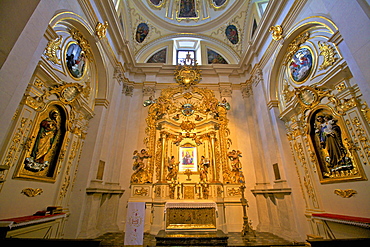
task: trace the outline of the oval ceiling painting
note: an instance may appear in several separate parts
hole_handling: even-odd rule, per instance
[[[137,26],[136,33],[136,40],[138,43],[142,43],[145,39],[147,36],[149,32],[149,28],[147,24],[145,23],[141,23]]]
[[[289,65],[289,70],[291,78],[297,83],[303,83],[308,77],[311,71],[312,67],[312,56],[311,51],[307,48],[301,48],[294,54]]]
[[[238,31],[235,25],[231,25],[227,26],[227,27],[225,31],[225,33],[229,41],[233,44],[237,44],[239,40],[238,35]]]

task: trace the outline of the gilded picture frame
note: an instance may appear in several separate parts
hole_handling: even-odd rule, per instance
[[[197,148],[193,146],[189,145],[185,145],[179,148],[180,165],[179,166],[179,172],[184,172],[188,169],[193,172],[197,172],[198,171],[197,166],[198,168],[197,159]]]
[[[67,119],[68,118],[66,110],[62,105],[56,104],[51,104],[36,115],[32,129],[19,160],[16,170],[12,178],[21,179],[25,179],[36,180],[46,182],[55,182],[58,170],[63,158],[61,154],[64,146],[66,145]]]

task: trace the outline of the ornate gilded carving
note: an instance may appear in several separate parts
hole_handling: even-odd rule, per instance
[[[289,85],[287,81],[285,80],[284,80],[282,93],[284,101],[286,102],[284,103],[287,103],[293,98],[295,94],[294,90],[292,91],[289,90]]]
[[[241,163],[239,157],[243,157],[241,156],[241,152],[238,150],[233,150],[229,152],[228,153],[227,155],[231,162],[231,182],[234,183],[245,183],[245,179],[241,169],[242,169]]]
[[[340,189],[336,189],[335,188],[334,193],[342,197],[343,198],[349,198],[358,193],[356,192],[358,191],[351,189],[342,190]]]
[[[68,104],[72,103],[83,90],[83,86],[77,83],[66,83],[64,82],[63,84],[54,86],[49,89],[48,94],[48,95],[52,94],[56,94],[59,98],[64,104]]]
[[[292,57],[299,49],[300,45],[306,42],[310,37],[310,33],[308,32],[304,32],[304,33],[300,35],[290,43],[287,49],[287,53],[285,57],[284,58],[283,64],[285,65],[289,62]]]
[[[339,92],[343,91],[346,87],[345,83],[343,82],[338,84],[335,86],[335,87],[338,92]]]
[[[141,196],[148,196],[148,189],[146,189],[143,187],[139,188],[141,189],[135,189],[134,191],[134,195]]]
[[[35,110],[39,111],[43,110],[46,105],[46,101],[49,96],[53,94],[55,94],[58,96],[59,100],[65,104],[71,104],[78,96],[80,94],[84,91],[85,88],[80,84],[76,83],[68,83],[64,82],[61,84],[59,84],[49,88],[48,90],[43,89],[43,94],[39,96],[34,96],[26,95],[26,99],[25,103],[29,106]]]
[[[131,183],[145,183],[150,182],[150,178],[149,180],[146,169],[146,164],[145,166],[144,160],[153,157],[144,149],[142,149],[139,153],[136,149],[133,154],[134,156],[133,160],[134,159],[135,160],[133,164],[133,168],[134,172],[131,177]]]
[[[194,64],[196,65],[185,65],[187,64],[181,65],[177,65],[176,68],[174,75],[176,77],[174,77],[176,81],[179,85],[185,87],[183,88],[187,89],[191,86],[198,84],[201,80],[201,71],[198,67],[196,63]]]
[[[324,57],[324,60],[320,66],[319,65],[319,70],[324,70],[328,67],[334,64],[334,62],[338,59],[334,56],[336,55],[335,49],[330,45],[328,43],[322,42],[319,41],[318,44],[320,51],[319,55]]]
[[[194,122],[188,121],[183,121],[180,126],[182,130],[184,130],[188,132],[189,132],[194,129],[195,129],[196,126]]]
[[[101,39],[105,37],[106,37],[106,31],[108,26],[108,22],[106,21],[103,23],[98,22],[95,29],[95,32],[99,39]]]
[[[57,52],[62,49],[61,48],[60,46],[62,41],[62,36],[60,36],[55,39],[48,42],[45,53],[47,59],[55,64],[61,64],[61,60],[62,59],[58,58]]]
[[[277,26],[272,26],[269,28],[269,32],[271,32],[272,38],[276,41],[281,40],[283,38],[282,33],[283,35],[283,30],[281,26],[279,25],[275,25]]]
[[[29,131],[32,124],[32,120],[27,119],[29,118],[22,117],[21,121],[20,119],[20,124],[15,134],[12,139],[11,144],[7,151],[7,153],[4,160],[2,165],[9,168],[13,166],[16,156],[17,151],[19,147],[22,143],[22,141],[25,135],[27,135]],[[29,145],[26,138],[25,144]],[[28,125],[26,125],[27,123],[28,121]]]
[[[354,117],[350,122],[347,118],[346,123],[348,125],[350,130],[352,131],[351,135],[353,139],[355,147],[359,147],[357,149],[362,150],[359,148],[361,146],[364,153],[360,155],[362,158],[366,155],[369,159],[370,157],[370,141],[365,131],[364,127],[362,123],[358,117]],[[362,163],[367,164],[366,160]],[[354,129],[351,129],[353,125]],[[351,123],[352,121],[352,126],[351,127]]]
[[[44,85],[44,82],[41,80],[37,78],[38,79],[35,79],[34,83],[33,83],[35,87],[36,87],[41,90]]]
[[[60,162],[59,155],[62,149],[66,132],[66,127],[67,119],[65,108],[57,104],[53,104],[43,111],[39,113],[35,120],[33,130],[25,141],[23,156],[19,160],[18,168],[14,176],[17,178],[25,178],[46,181],[55,181]]]
[[[203,228],[209,229],[216,228],[216,214],[214,208],[167,208],[166,227],[168,229],[199,229]]]
[[[80,33],[77,29],[71,28],[68,30],[74,40],[76,40],[78,44],[84,52],[87,59],[92,60],[92,53],[91,48],[89,43],[85,38],[82,33]]]
[[[21,193],[29,197],[34,197],[41,194],[44,191],[40,188],[35,188],[37,189],[30,188],[26,188],[22,190]]]
[[[64,176],[62,185],[59,193],[59,197],[60,199],[64,198],[67,194],[69,187],[70,189],[71,181],[71,172],[72,166],[80,148],[81,142],[80,144],[80,140],[77,140],[73,142],[69,156],[67,165]]]
[[[240,196],[241,194],[241,190],[238,188],[231,188],[227,189],[227,192],[228,196]]]

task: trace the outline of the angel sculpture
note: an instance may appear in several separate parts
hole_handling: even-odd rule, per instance
[[[134,159],[133,168],[134,172],[131,177],[131,183],[143,183],[150,182],[148,178],[148,175],[146,174],[145,167],[144,159],[147,159],[151,157],[145,149],[142,149],[139,153],[136,149],[133,154],[134,155],[133,158]]]
[[[240,157],[242,157],[240,151],[232,150],[232,151],[227,154],[229,155],[227,155],[231,162],[231,168],[232,166],[231,172],[233,177],[232,178],[233,182],[236,183],[245,183],[244,175],[243,174],[241,170],[242,168],[239,158]]]

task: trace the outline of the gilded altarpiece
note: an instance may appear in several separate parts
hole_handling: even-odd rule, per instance
[[[224,99],[217,99],[212,90],[192,85],[189,80],[183,79],[178,87],[163,89],[160,96],[155,99],[151,97],[143,103],[148,110],[147,125],[145,130],[146,136],[144,140],[145,149],[134,152],[134,172],[131,177],[131,194],[131,200],[153,202],[151,212],[151,230],[153,231],[165,228],[169,230],[174,229],[216,229],[216,221],[215,208],[206,209],[202,208],[183,209],[179,208],[167,212],[166,226],[157,220],[159,214],[163,213],[162,208],[167,202],[180,201],[186,203],[206,203],[217,201],[222,202],[226,198],[230,197],[224,190],[224,186],[235,191],[239,190],[240,185],[244,183],[244,177],[239,159],[241,152],[234,150],[230,150],[231,142],[229,135],[227,112],[230,108],[230,104]],[[200,211],[206,211],[210,217],[207,221],[195,216],[204,213]],[[220,228],[225,224],[223,208],[221,218],[217,220]],[[239,204],[239,208],[241,211],[240,197],[229,199]],[[182,221],[177,216],[181,217],[190,216]]]

